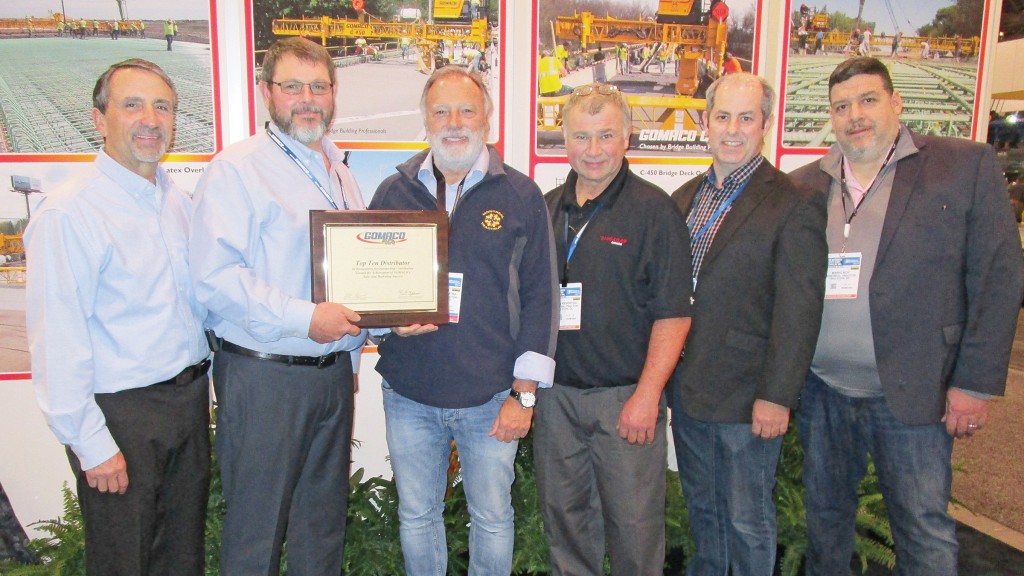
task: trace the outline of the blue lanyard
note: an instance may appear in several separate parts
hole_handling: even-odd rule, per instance
[[[291,149],[275,134],[267,127],[267,134],[278,147],[282,149],[305,174],[327,200],[335,210],[339,209],[337,204],[329,193],[312,172],[308,169]],[[344,199],[344,192],[342,189],[342,197],[345,205],[345,209],[349,209],[347,203]],[[339,176],[339,184],[342,183]]]
[[[569,268],[569,264],[578,246],[580,240],[583,234],[586,229],[603,207],[603,203],[595,202],[596,206],[588,219],[577,232],[571,242],[569,242],[569,210],[568,205],[565,210],[564,231],[564,237],[567,244],[567,254],[566,261],[563,267],[562,282],[563,285],[567,283],[567,276]]]
[[[750,180],[749,179],[740,186],[728,197],[724,203],[719,206],[698,232],[691,240],[695,245],[700,239],[717,220],[731,205],[744,189]]]

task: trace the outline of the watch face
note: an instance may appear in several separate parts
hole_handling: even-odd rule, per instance
[[[513,391],[513,397],[517,398],[522,406],[525,408],[531,408],[535,406],[536,402],[536,397],[534,393],[528,392],[519,392]]]

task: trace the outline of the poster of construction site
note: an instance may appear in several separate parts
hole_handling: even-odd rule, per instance
[[[92,154],[102,147],[102,138],[93,125],[91,116],[93,83],[110,64],[138,56],[160,65],[174,81],[179,99],[176,130],[169,160],[205,160],[220,148],[217,105],[215,101],[216,65],[216,36],[210,25],[216,0],[75,0],[3,0],[0,4],[0,155],[43,155]]]
[[[970,138],[977,108],[976,97],[979,90],[980,65],[988,8],[987,0],[829,0],[827,4],[811,5],[792,0],[789,5],[788,31],[781,31],[781,37],[788,38],[788,49],[783,61],[785,80],[784,101],[780,103],[779,148],[811,148],[819,150],[830,146],[835,140],[829,119],[828,98],[828,77],[837,65],[847,58],[865,54],[878,58],[888,66],[895,88],[903,97],[902,122],[917,133]]]
[[[387,148],[416,148],[425,146],[425,134],[419,109],[422,90],[430,74],[441,66],[461,66],[483,74],[494,104],[489,141],[502,150],[503,106],[501,97],[504,74],[500,48],[503,38],[504,3],[497,0],[353,0],[331,3],[314,0],[250,0],[252,52],[253,128],[261,130],[270,117],[259,97],[258,87],[265,51],[277,39],[296,36],[306,37],[326,47],[335,61],[338,91],[335,100],[335,116],[327,136],[348,149]]]
[[[707,143],[700,122],[706,88],[719,76],[733,71],[760,71],[756,50],[762,11],[759,0],[544,0],[535,2],[535,130],[534,163],[548,157],[564,157],[564,140],[561,128],[561,107],[574,88],[597,81],[613,84],[626,95],[633,113],[629,155],[640,163],[666,157],[670,163],[681,158],[709,158]]]

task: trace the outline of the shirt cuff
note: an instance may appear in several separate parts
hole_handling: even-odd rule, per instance
[[[555,369],[555,360],[549,357],[532,351],[529,351],[524,353],[516,360],[513,373],[515,379],[530,380],[538,382],[538,388],[551,388]]]
[[[313,302],[294,298],[287,303],[284,316],[283,337],[308,338],[311,321],[316,306]]]
[[[71,448],[78,458],[82,469],[84,471],[94,468],[106,461],[118,453],[119,449],[108,428],[104,427],[95,433],[92,437],[84,439],[82,442],[71,446]]]

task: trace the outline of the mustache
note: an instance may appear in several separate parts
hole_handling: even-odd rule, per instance
[[[845,130],[847,134],[851,134],[855,131],[860,130],[865,128],[869,128],[872,126],[867,122],[862,120],[858,120],[851,123]]]
[[[157,137],[161,139],[166,139],[166,135],[164,130],[160,128],[152,128],[140,127],[133,132],[133,136],[140,137]]]
[[[317,113],[322,116],[326,113],[323,107],[310,104],[305,104],[297,107],[291,111],[291,115],[310,113]]]
[[[470,129],[462,127],[464,128],[446,128],[437,134],[438,137],[443,138],[463,138],[472,136],[474,134]]]

